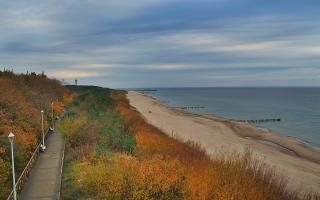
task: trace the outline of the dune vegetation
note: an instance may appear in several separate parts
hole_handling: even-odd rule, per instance
[[[130,106],[123,91],[117,91],[95,87],[69,87],[80,94],[68,111],[60,125],[61,130],[66,140],[66,151],[62,187],[62,199],[69,199],[202,199],[233,200],[244,199],[260,200],[319,199],[315,193],[304,194],[289,190],[285,179],[277,175],[274,170],[254,158],[249,151],[243,155],[235,153],[220,157],[209,157],[197,144],[190,142],[183,142],[176,138],[167,136],[159,130],[147,123],[135,109]]]
[[[0,199],[6,199],[12,188],[11,159],[9,142],[7,137],[10,131],[15,134],[14,144],[15,164],[17,179],[30,158],[38,143],[41,135],[41,118],[40,111],[42,108],[45,112],[45,120],[44,126],[47,131],[49,123],[51,120],[51,101],[54,101],[54,110],[55,114],[60,113],[64,108],[65,103],[72,101],[73,96],[69,91],[56,80],[49,79],[43,74],[30,73],[17,75],[12,72],[7,70],[0,71]]]
[[[0,77],[0,199],[6,199],[11,189],[11,165],[9,145],[7,136],[10,131],[15,132],[15,156],[17,177],[19,176],[40,140],[41,134],[41,123],[40,110],[45,109],[45,128],[48,129],[51,118],[50,111],[51,101],[54,101],[54,112],[61,117],[58,127],[63,135],[66,143],[62,185],[62,199],[197,199],[236,200],[240,199],[259,200],[320,199],[318,195],[314,193],[303,194],[298,191],[292,191],[288,189],[286,180],[276,174],[274,170],[254,158],[249,151],[243,155],[232,153],[223,157],[208,156],[200,146],[192,142],[183,142],[173,136],[170,137],[146,122],[144,118],[133,108],[129,104],[124,91],[120,91],[92,86],[63,86],[56,80],[49,79],[43,74],[31,73],[16,75],[9,71],[2,71]]]

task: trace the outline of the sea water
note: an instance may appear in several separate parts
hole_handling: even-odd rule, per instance
[[[263,127],[274,133],[296,138],[314,146],[320,147],[320,88],[159,88],[155,91],[145,93],[158,98],[164,103],[172,107],[202,107],[204,108],[186,109],[187,111],[199,114],[204,114],[218,116],[229,119],[238,120],[247,120],[264,119],[281,118],[280,122],[268,122],[254,124],[257,126]]]

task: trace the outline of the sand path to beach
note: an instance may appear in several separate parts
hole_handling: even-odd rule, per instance
[[[171,108],[165,106],[155,99],[137,92],[130,91],[127,96],[131,105],[137,109],[148,122],[169,135],[174,135],[185,141],[190,140],[198,143],[206,150],[208,154],[213,154],[236,151],[242,152],[249,147],[252,151],[254,155],[263,160],[269,165],[275,168],[278,173],[289,179],[289,188],[307,191],[311,190],[320,192],[320,151],[312,148],[300,142],[290,138],[269,133],[247,124],[226,120],[221,118],[197,115]]]

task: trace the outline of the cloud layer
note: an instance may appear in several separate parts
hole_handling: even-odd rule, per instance
[[[0,66],[11,67],[18,72],[35,71],[40,72],[44,70],[49,76],[69,80],[78,78],[80,83],[114,87],[159,87],[182,86],[286,86],[320,86],[320,17],[319,12],[320,4],[317,0],[311,1],[287,0],[279,1],[241,0],[237,1],[225,0],[186,0],[145,0],[99,1],[69,0],[58,3],[52,0],[40,1],[33,0],[27,1],[18,0],[0,2]]]

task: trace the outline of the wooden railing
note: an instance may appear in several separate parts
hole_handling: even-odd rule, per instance
[[[37,160],[40,154],[40,150],[41,142],[37,146],[31,157],[16,183],[16,187],[17,197],[18,197],[19,191],[20,193],[24,185],[28,178],[30,172]],[[13,200],[13,190],[12,190],[7,199],[8,200]],[[50,129],[46,132],[45,136],[45,140],[47,140],[47,138],[50,132],[51,132]]]

